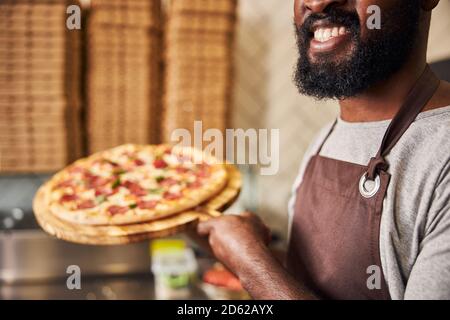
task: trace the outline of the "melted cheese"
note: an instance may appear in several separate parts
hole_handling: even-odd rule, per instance
[[[180,164],[179,160],[178,159],[175,155],[171,154],[165,154],[163,158],[165,162],[171,166],[176,166]]]
[[[119,191],[117,193],[112,195],[108,197],[108,202],[115,205],[124,206],[128,206],[132,204],[134,204],[135,201],[134,201],[133,197],[129,197],[130,193],[127,188],[119,187]]]
[[[78,194],[81,199],[90,200],[94,200],[95,198],[95,190],[91,189],[91,190],[84,191]]]
[[[155,189],[159,187],[159,186],[155,180],[151,179],[145,179],[139,182],[139,183],[142,188],[149,189]]]
[[[182,188],[180,185],[174,185],[169,188],[169,192],[172,193],[177,194],[181,192]]]
[[[127,180],[132,181],[136,181],[140,183],[142,180],[146,179],[145,174],[141,173],[143,172],[135,171],[125,172],[121,177],[122,182],[123,181]]]
[[[157,201],[162,199],[162,195],[160,194],[150,194],[141,198],[145,201]]]

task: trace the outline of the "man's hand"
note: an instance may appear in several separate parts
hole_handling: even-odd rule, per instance
[[[198,224],[197,230],[200,236],[208,236],[210,246],[212,251],[216,258],[226,265],[232,272],[239,276],[245,267],[250,266],[256,258],[257,260],[261,253],[268,250],[267,246],[270,240],[270,231],[257,215],[246,212],[240,215],[229,215],[209,220]]]
[[[213,254],[239,278],[243,286],[254,299],[317,299],[311,292],[293,279],[272,254],[267,246],[270,240],[270,231],[256,215],[249,213],[244,213],[238,216],[226,216],[199,223],[197,227],[198,235],[207,236]]]

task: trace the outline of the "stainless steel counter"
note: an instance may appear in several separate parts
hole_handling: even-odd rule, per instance
[[[138,275],[114,277],[101,276],[95,277],[83,278],[80,290],[71,290],[67,289],[65,279],[54,280],[41,282],[6,284],[7,283],[0,284],[0,300],[20,300],[24,299],[29,300],[95,300],[151,300],[156,299],[153,278],[148,275]],[[185,299],[206,299],[206,297],[200,289],[194,288]]]
[[[150,273],[150,260],[147,242],[123,246],[109,246],[105,247],[78,245],[52,238],[39,229],[34,230],[20,230],[0,232],[0,281],[9,283],[16,282],[49,280],[67,277],[66,271],[68,266],[73,265],[79,266],[83,276],[138,274]]]
[[[41,300],[61,299],[65,300],[78,299],[112,299],[154,299],[154,295],[152,277],[143,275],[142,276],[118,277],[95,277],[82,280],[81,290],[69,290],[66,285],[65,279],[23,283],[8,284],[4,283],[0,285],[0,299],[9,299],[18,300],[22,299]]]
[[[0,299],[155,299],[154,284],[150,269],[149,242],[122,246],[89,246],[73,244],[50,237],[42,231],[37,230],[19,230],[4,232],[0,232]],[[80,267],[81,273],[81,290],[68,290],[66,283],[67,279],[70,275],[65,272],[70,265],[76,265]],[[199,289],[194,289],[187,298],[198,299],[204,299],[205,295]],[[201,269],[211,263],[210,258],[200,258],[199,263]]]

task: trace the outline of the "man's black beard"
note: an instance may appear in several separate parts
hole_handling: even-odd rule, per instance
[[[399,3],[398,7],[388,14],[382,14],[382,23],[381,30],[369,30],[369,39],[363,43],[360,37],[360,22],[356,12],[348,12],[332,7],[323,15],[318,16],[314,14],[308,17],[302,27],[296,30],[299,57],[294,77],[294,81],[300,93],[320,99],[330,98],[335,99],[343,99],[356,96],[375,84],[388,78],[404,65],[411,53],[417,37],[420,13],[420,0],[404,0]],[[310,28],[313,23],[324,18],[335,24],[345,26],[350,33],[356,48],[349,58],[342,62],[334,62],[332,56],[320,58],[317,62],[311,63],[307,54],[311,37]]]

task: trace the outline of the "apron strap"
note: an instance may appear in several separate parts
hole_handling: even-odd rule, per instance
[[[386,171],[388,168],[388,164],[385,159],[385,157],[393,148],[430,100],[440,85],[440,81],[435,75],[429,66],[427,65],[424,72],[413,87],[399,111],[391,122],[384,136],[377,155],[370,160],[368,167],[367,179],[374,180],[379,171]]]
[[[320,155],[320,153],[322,150],[326,142],[330,136],[334,129],[337,123],[337,119],[336,119],[328,131],[327,135],[325,137],[322,141],[316,153],[316,155]]]

